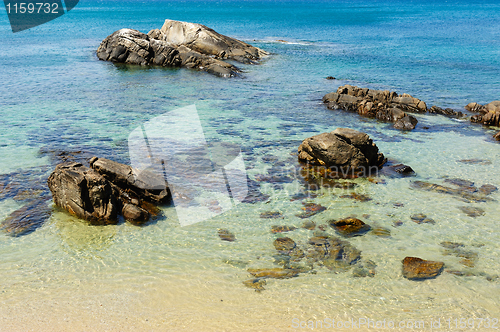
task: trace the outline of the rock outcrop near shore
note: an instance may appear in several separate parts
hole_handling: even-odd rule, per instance
[[[222,35],[204,25],[170,20],[166,20],[161,29],[153,29],[147,34],[131,29],[122,29],[115,32],[102,41],[96,53],[99,59],[110,62],[143,65],[153,65],[169,67],[183,67],[196,69],[224,77],[234,76],[241,71],[236,67],[221,60],[229,59],[244,63],[255,63],[263,57],[269,54],[258,48],[233,38]]]
[[[356,112],[361,115],[389,122],[393,122],[396,129],[406,130],[410,130],[414,129],[418,122],[414,116],[407,114],[407,112],[420,113],[428,112],[426,103],[408,94],[399,95],[395,92],[388,91],[374,90],[349,85],[339,86],[336,92],[329,93],[323,97],[323,102],[326,103],[328,108],[333,110],[342,109],[349,111]]]
[[[383,154],[379,152],[378,148],[367,134],[352,129],[344,128],[339,128],[329,133],[324,133],[305,139],[298,149],[298,160],[307,164],[317,166],[324,166],[331,169],[333,168],[340,172],[355,173],[363,172],[367,176],[371,167],[378,169],[384,164],[386,160]]]
[[[478,114],[473,115],[471,118],[471,122],[476,123],[480,123],[484,125],[491,126],[500,126],[500,99],[489,103],[485,105],[483,105],[476,103],[470,103],[464,107],[465,109],[472,112],[477,112]]]
[[[53,197],[54,203],[77,217],[87,220],[96,225],[117,224],[119,214],[127,220],[135,224],[141,224],[149,220],[151,214],[156,215],[157,211],[152,203],[160,203],[167,202],[170,198],[170,193],[167,187],[162,190],[152,190],[144,189],[134,178],[131,167],[107,159],[94,157],[90,161],[90,168],[76,162],[70,162],[57,165],[53,173],[49,176],[48,185]]]

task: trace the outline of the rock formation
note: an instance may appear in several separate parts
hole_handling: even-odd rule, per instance
[[[299,147],[298,152],[298,157],[299,161],[312,165],[321,166],[325,166],[331,169],[334,168],[338,171],[356,173],[363,172],[366,177],[370,173],[369,169],[374,167],[377,171],[385,162],[384,154],[380,153],[377,147],[367,134],[351,129],[343,128],[339,128],[329,133],[324,133],[305,139]]]
[[[443,262],[430,261],[424,260],[420,258],[414,257],[405,257],[402,262],[403,266],[402,272],[404,277],[411,280],[427,279],[437,277],[442,271],[444,266]]]
[[[54,203],[77,217],[87,220],[96,225],[115,224],[120,214],[127,220],[135,224],[140,224],[146,222],[152,214],[158,213],[148,202],[159,203],[166,202],[171,198],[168,188],[152,190],[143,188],[134,178],[131,167],[107,159],[94,157],[90,161],[91,168],[87,167],[80,163],[70,162],[59,164],[49,177],[48,185],[53,197]]]
[[[96,53],[99,59],[110,62],[143,65],[153,65],[171,67],[183,67],[201,70],[223,77],[234,76],[241,71],[236,67],[221,60],[230,59],[244,63],[254,63],[269,53],[235,39],[222,35],[203,25],[185,22],[166,20],[161,29],[153,29],[147,34],[131,29],[122,29],[115,32],[102,41]]]
[[[384,121],[393,122],[396,129],[407,130],[413,130],[418,122],[415,117],[405,112],[424,113],[428,110],[426,103],[407,94],[398,95],[396,92],[375,90],[348,85],[338,87],[336,92],[329,93],[323,97],[323,102],[326,103],[328,108],[333,110],[338,109],[343,109],[349,111],[356,112],[361,115],[378,119]]]

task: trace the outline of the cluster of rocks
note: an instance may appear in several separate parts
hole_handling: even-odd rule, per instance
[[[166,183],[164,189],[148,189],[147,185],[136,179],[130,166],[122,164],[103,158],[93,157],[90,161],[90,168],[85,166],[81,163],[71,162],[58,164],[48,179],[48,186],[52,194],[54,203],[77,217],[87,220],[96,225],[117,224],[118,216],[122,214],[126,221],[136,224],[142,224],[149,220],[151,215],[157,215],[159,211],[154,204],[167,203],[172,198]]]
[[[104,39],[97,50],[97,57],[102,60],[137,65],[151,65],[171,67],[183,67],[196,69],[224,77],[234,76],[241,71],[233,65],[222,60],[233,60],[243,63],[254,63],[269,54],[265,51],[233,38],[222,35],[203,25],[192,23],[176,21],[167,19],[161,29],[153,29],[147,34],[131,29],[120,29]]]
[[[491,126],[500,127],[500,101],[497,100],[484,105],[479,104],[474,102],[467,105],[465,107],[466,110],[477,113],[471,117],[471,122],[476,123],[480,123],[484,125]],[[494,135],[495,140],[500,140],[500,132]]]
[[[377,172],[382,167],[386,160],[383,154],[379,152],[378,148],[367,134],[352,129],[344,128],[339,128],[329,133],[324,133],[305,139],[298,149],[298,158],[300,162],[315,166],[323,166],[342,175],[341,177],[345,178],[349,176],[369,176]]]
[[[361,115],[368,117],[376,118],[380,120],[394,123],[394,128],[404,130],[413,130],[419,121],[414,116],[407,114],[407,112],[420,113],[428,112],[426,103],[407,94],[398,95],[396,92],[376,90],[348,85],[344,85],[339,87],[336,92],[326,94],[323,98],[323,102],[326,103],[328,108],[333,110],[340,109],[356,112]]]

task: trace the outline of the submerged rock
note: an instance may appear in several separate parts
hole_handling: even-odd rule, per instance
[[[347,198],[355,200],[362,202],[365,202],[373,200],[369,197],[370,196],[354,193],[356,192],[352,192],[352,193],[348,195],[343,195],[339,197],[342,198]]]
[[[296,249],[296,244],[291,238],[287,237],[280,237],[282,238],[277,238],[273,243],[275,248],[279,253],[284,254],[289,254],[295,247]]]
[[[297,229],[297,228],[293,226],[279,225],[273,225],[271,228],[271,233],[280,233],[289,232]]]
[[[136,30],[130,29],[122,29],[115,32],[102,41],[97,51],[97,56],[100,60],[139,65],[149,65],[192,68],[204,71],[220,76],[226,77],[235,76],[240,70],[234,66],[221,60],[230,59],[245,63],[254,63],[269,53],[241,41],[222,35],[207,27],[199,24],[169,20],[166,20],[162,28],[151,30],[147,35]]]
[[[27,234],[32,232],[42,225],[50,216],[50,209],[47,204],[47,199],[42,200],[33,200],[24,206],[8,215],[0,224],[0,228],[9,235],[15,237]]]
[[[377,227],[372,229],[371,233],[377,236],[385,238],[391,237],[391,232],[389,229],[382,227]]]
[[[440,193],[452,195],[457,198],[469,203],[474,202],[482,202],[491,201],[491,198],[486,197],[486,195],[482,194],[477,194],[473,192],[459,188],[457,189],[444,186],[427,182],[421,181],[413,181],[410,187],[427,191]]]
[[[442,271],[444,266],[444,262],[430,261],[424,260],[420,258],[414,257],[405,257],[402,262],[403,268],[402,272],[404,277],[411,280],[418,280],[425,279],[434,278],[439,275]]]
[[[349,243],[334,237],[328,236],[315,236],[310,238],[308,242],[310,246],[307,250],[306,256],[310,263],[320,262],[330,270],[339,272],[347,270],[361,258],[361,252]]]
[[[266,278],[285,279],[294,277],[298,275],[301,271],[297,269],[275,268],[265,268],[261,269],[249,269],[247,270],[249,273],[257,278]]]
[[[265,211],[267,212],[263,212],[260,214],[260,218],[267,219],[282,219],[284,218],[281,212],[277,211]]]
[[[344,219],[337,220],[333,220],[329,221],[330,226],[336,230],[340,234],[345,237],[350,237],[363,235],[371,229],[371,227],[360,220],[356,218],[349,217]]]
[[[435,224],[435,222],[432,218],[428,218],[425,214],[419,213],[420,214],[415,214],[410,216],[410,219],[414,222],[418,224],[426,223]]]
[[[304,212],[295,215],[298,217],[303,219],[306,218],[310,217],[326,210],[327,208],[315,203],[307,202],[303,202],[303,208]]]
[[[299,147],[298,152],[298,160],[309,165],[320,166],[324,166],[338,173],[342,173],[344,178],[348,177],[352,172],[352,176],[369,176],[377,172],[380,167],[386,162],[383,154],[379,152],[378,148],[367,134],[351,129],[343,128],[339,128],[334,131],[329,133],[324,133],[305,139]]]
[[[314,221],[306,220],[306,222],[305,220],[301,226],[301,228],[303,228],[309,230],[314,230],[316,227],[316,223]]]
[[[258,292],[265,290],[264,285],[266,285],[267,281],[263,278],[254,278],[256,279],[252,279],[244,281],[243,280],[243,284],[248,287],[254,289]]]
[[[236,240],[235,235],[228,230],[226,229],[218,229],[218,236],[222,239],[220,240],[232,242]]]
[[[473,218],[476,217],[481,216],[485,214],[485,212],[483,209],[476,207],[464,206],[462,206],[458,208],[468,216]]]

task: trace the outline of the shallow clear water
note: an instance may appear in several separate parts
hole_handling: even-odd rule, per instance
[[[45,177],[58,161],[50,151],[83,151],[129,164],[127,137],[140,124],[173,109],[196,104],[207,139],[237,143],[242,147],[248,174],[253,180],[273,165],[296,166],[295,154],[302,139],[343,126],[367,132],[387,157],[410,166],[418,173],[414,178],[386,178],[379,185],[359,178],[355,190],[322,191],[312,201],[329,209],[310,218],[318,224],[354,214],[371,225],[389,228],[390,239],[368,234],[348,240],[362,252],[362,259],[377,262],[374,278],[354,278],[351,271],[335,274],[323,267],[288,280],[269,280],[261,294],[241,284],[250,278],[248,267],[275,267],[272,224],[301,226],[301,201],[289,201],[300,186],[297,181],[280,186],[262,183],[262,190],[272,197],[266,202],[242,205],[210,220],[187,227],[180,227],[173,207],[163,207],[163,217],[143,228],[124,223],[115,226],[93,227],[56,209],[45,223],[31,233],[20,237],[0,236],[0,330],[50,329],[55,330],[128,330],[140,328],[154,330],[295,330],[291,319],[310,320],[336,319],[419,320],[499,317],[500,282],[486,279],[500,273],[498,248],[499,192],[489,195],[494,200],[482,203],[465,203],[454,196],[411,189],[410,183],[415,180],[443,184],[446,177],[467,179],[476,183],[500,186],[500,177],[495,169],[500,157],[500,147],[490,137],[496,131],[437,116],[419,116],[419,127],[410,133],[400,133],[389,125],[324,107],[320,97],[344,84],[406,92],[432,105],[461,109],[470,102],[486,103],[500,98],[500,5],[493,1],[442,3],[435,0],[415,3],[375,1],[302,2],[298,1],[141,2],[86,1],[55,21],[24,32],[12,34],[3,8],[0,17],[0,96],[0,174],[24,172],[31,176]],[[94,53],[101,40],[118,28],[129,27],[145,32],[161,26],[165,18],[203,23],[219,32],[244,40],[273,53],[258,66],[244,66],[244,78],[223,79],[184,69],[122,67],[98,61]],[[401,260],[407,255],[445,262],[447,269],[473,272],[475,276],[457,276],[446,272],[432,280],[413,282],[401,277]],[[479,256],[474,267],[465,267],[456,256],[445,254],[441,241],[460,242]],[[23,203],[9,198],[0,201],[0,220],[21,207]],[[312,232],[302,229],[286,234],[304,247]],[[222,242],[217,235],[217,228],[227,228],[237,235],[236,242]],[[486,214],[472,219],[459,209],[463,205],[483,208]],[[409,216],[421,212],[436,220],[435,224],[414,224]],[[340,197],[353,191],[372,197],[372,201],[362,202]],[[260,212],[281,211],[285,219],[261,219]],[[468,165],[458,160],[476,158],[490,162]],[[400,220],[404,225],[395,228],[393,223]],[[330,74],[338,80],[324,80]]]

